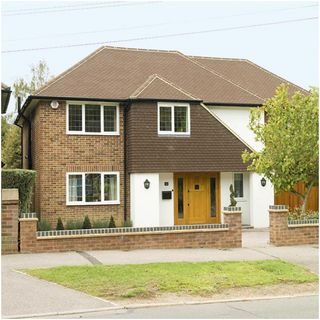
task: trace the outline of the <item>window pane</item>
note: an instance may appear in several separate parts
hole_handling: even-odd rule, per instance
[[[183,219],[184,215],[183,196],[183,179],[182,177],[178,177],[178,217],[179,219]]]
[[[105,175],[104,178],[104,200],[108,201],[109,200],[118,200],[117,197],[117,175]]]
[[[216,181],[215,177],[210,177],[210,189],[211,207],[211,217],[216,217]]]
[[[160,107],[160,131],[171,131],[172,129],[172,123],[171,107]]]
[[[69,175],[69,184],[68,182],[69,191],[68,189],[69,195],[69,201],[72,202],[78,201],[82,201],[82,175]]]
[[[68,118],[69,124],[69,131],[82,131],[82,106],[80,105],[69,105],[69,120]]]
[[[101,110],[99,105],[85,105],[85,131],[88,132],[101,132],[101,120],[100,122],[101,115],[100,110]]]
[[[85,174],[85,190],[86,202],[100,202],[101,200],[101,175],[99,174]]]
[[[174,106],[174,118],[175,132],[187,132],[187,107]]]
[[[116,126],[117,119],[116,106],[104,106],[104,131],[107,132],[115,132],[117,129],[117,124]]]
[[[243,197],[243,174],[241,173],[235,173],[234,176],[234,185],[236,197]]]

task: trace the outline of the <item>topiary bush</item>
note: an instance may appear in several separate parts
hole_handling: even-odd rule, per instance
[[[43,219],[41,220],[39,220],[37,226],[37,230],[40,231],[48,231],[52,230],[52,228],[51,224],[47,221]]]
[[[33,188],[36,175],[36,171],[32,170],[18,169],[2,169],[2,181],[1,186],[3,189],[8,188],[15,188],[19,190],[19,209],[20,213],[26,213],[30,212],[30,209],[32,201]]]
[[[56,230],[64,230],[64,226],[61,218],[59,216],[57,223]]]
[[[123,224],[123,227],[132,227],[133,225],[132,221],[130,220],[125,220]]]
[[[112,228],[116,228],[116,225],[113,217],[112,215],[110,219],[109,226],[107,227]]]
[[[82,229],[91,229],[92,227],[89,217],[86,215],[84,219]]]

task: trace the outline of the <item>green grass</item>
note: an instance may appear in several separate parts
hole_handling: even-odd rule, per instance
[[[147,298],[164,293],[170,293],[196,295],[204,296],[212,294],[227,288],[248,287],[286,283],[299,283],[314,282],[319,279],[316,275],[299,266],[278,260],[262,260],[249,262],[210,262],[190,263],[186,262],[172,263],[162,263],[127,265],[105,265],[83,266],[65,266],[46,269],[29,269],[23,271],[30,275],[53,282],[96,296],[109,299],[130,298],[136,297],[141,298]]]

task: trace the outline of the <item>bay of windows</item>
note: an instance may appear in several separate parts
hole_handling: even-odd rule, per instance
[[[119,134],[119,111],[117,105],[93,104],[69,103],[67,107],[68,108],[67,115],[67,132],[70,134],[93,134],[114,135]]]
[[[119,172],[110,172],[98,173],[94,173],[67,173],[67,185],[68,195],[67,204],[71,205],[74,204],[119,204]]]

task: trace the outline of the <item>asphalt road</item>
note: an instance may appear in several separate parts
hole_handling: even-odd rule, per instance
[[[191,305],[184,305],[168,306],[114,310],[90,313],[59,316],[55,316],[51,318],[103,318],[116,319],[121,318],[146,319],[183,319],[181,318],[190,319],[196,318],[205,319],[249,319],[266,318],[275,319],[279,318],[286,319],[318,319],[319,311],[319,296],[305,296],[303,297],[281,298],[266,300],[257,300],[237,302],[231,302]]]

